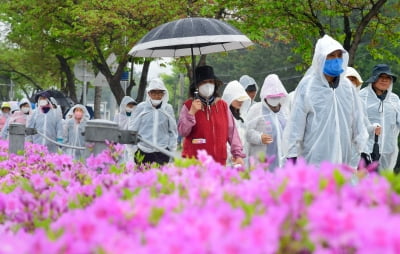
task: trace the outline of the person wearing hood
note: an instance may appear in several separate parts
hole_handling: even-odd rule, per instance
[[[132,116],[132,120],[129,124],[129,130],[136,131],[141,138],[157,146],[172,152],[176,150],[177,146],[177,127],[172,106],[168,103],[169,97],[168,91],[161,79],[155,78],[150,81],[146,90],[147,94],[146,100],[138,104]],[[138,148],[137,152],[135,154],[135,163],[153,163],[164,164],[169,162],[170,158],[156,149],[139,140],[137,144]],[[145,156],[141,162],[138,157]]]
[[[359,73],[352,67],[348,66],[346,70],[346,72],[345,76],[349,79],[356,89],[358,91],[360,91],[363,81]]]
[[[284,156],[295,163],[297,157],[303,157],[308,163],[318,165],[325,161],[333,163],[344,163],[356,168],[358,165],[352,165],[353,149],[356,149],[359,158],[368,138],[368,134],[362,117],[360,117],[362,108],[360,98],[350,81],[345,76],[345,71],[348,64],[348,54],[340,43],[327,35],[319,39],[316,45],[311,67],[307,71],[297,87],[290,116],[284,131],[283,140]]]
[[[28,123],[28,128],[35,128],[39,133],[32,136],[32,142],[36,144],[41,144],[47,146],[49,152],[57,153],[57,145],[48,140],[41,135],[44,135],[54,141],[61,143],[63,142],[63,133],[62,118],[60,114],[53,108],[49,99],[50,95],[46,92],[40,92],[35,96],[35,100],[37,105]]]
[[[284,109],[288,94],[277,74],[270,74],[265,79],[260,94],[262,101],[257,103],[250,109],[246,122],[246,138],[249,146],[248,149],[248,157],[259,157],[260,153],[266,155],[270,171],[283,166],[284,162],[284,158],[282,150],[282,137],[287,118]]]
[[[132,119],[133,113],[138,103],[132,98],[129,96],[124,96],[120,104],[119,108],[119,112],[115,115],[114,120],[118,125],[121,130],[128,130],[129,126],[129,122],[133,120]],[[125,148],[123,157],[124,161],[126,161],[133,160],[135,151],[136,151],[137,147],[136,145],[125,145]]]
[[[255,80],[251,77],[247,75],[244,75],[240,77],[239,82],[243,87],[250,98],[250,100],[246,100],[243,104],[241,108],[241,115],[246,118],[247,113],[248,113],[252,105],[256,104],[255,98],[257,94],[258,90],[258,86]]]
[[[238,130],[240,139],[243,145],[245,140],[245,123],[244,119],[241,115],[241,108],[245,102],[250,100],[250,98],[241,84],[236,80],[229,82],[225,88],[223,93],[222,98],[228,105],[231,113],[234,118],[235,124]],[[229,153],[230,146],[228,150]]]
[[[222,83],[214,74],[214,69],[210,66],[204,65],[196,68],[195,73],[194,82],[190,88],[190,98],[184,102],[180,114],[178,125],[179,134],[184,138],[182,153],[182,157],[187,158],[196,158],[198,150],[205,150],[217,162],[226,166],[227,158],[227,143],[229,143],[232,157],[232,164],[239,164],[244,165],[245,154],[243,152],[243,147],[232,115],[226,102],[222,100],[218,93],[218,89]]]
[[[53,109],[55,109],[58,113],[58,115],[59,113],[62,119],[63,115],[61,107],[58,103],[56,99],[54,97],[50,97],[49,99]]]
[[[9,102],[3,102],[1,105],[0,123],[0,130],[2,130],[6,124],[11,114],[10,112],[11,110],[11,106]]]
[[[398,142],[397,144],[400,127],[400,103],[399,98],[396,94],[392,92],[393,83],[395,83],[397,79],[396,75],[392,73],[390,67],[386,64],[379,64],[373,67],[372,76],[365,82],[369,85],[362,89],[359,93],[367,116],[371,124],[368,127],[369,138],[366,149],[370,154],[373,150],[373,148],[375,135],[379,136],[378,138],[379,150],[381,154],[379,161],[379,169],[386,169],[393,170],[395,166],[399,151]]]
[[[8,138],[9,130],[9,124],[12,123],[17,123],[22,124],[26,126],[29,119],[32,114],[32,110],[30,102],[27,98],[23,98],[18,104],[19,104],[19,108],[12,110],[12,114],[8,119],[7,123],[6,124],[3,128],[1,135],[3,139],[7,139]]]
[[[357,92],[359,92],[361,88],[363,81],[359,73],[352,67],[348,66],[346,70],[346,74],[345,75],[351,82],[355,88]],[[352,165],[356,165],[354,164],[360,163],[360,158],[356,149],[354,147],[353,149],[353,158],[351,164]],[[371,158],[369,157],[367,152],[365,150],[361,153],[361,157],[364,161],[364,163],[368,164],[371,162]],[[369,126],[370,125],[369,121],[367,117],[364,113],[365,110],[362,108],[361,112],[363,113],[362,116],[363,117],[365,122],[365,126]]]
[[[72,114],[71,118],[65,120],[63,128],[63,139],[64,143],[71,146],[80,147],[85,147],[85,138],[83,135],[87,122],[91,118],[85,106],[79,104],[75,104],[70,110]],[[74,159],[79,160],[84,158],[85,151],[77,149],[69,148],[64,148],[64,152],[69,155],[71,155]]]

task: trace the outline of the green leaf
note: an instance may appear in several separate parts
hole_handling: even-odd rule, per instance
[[[346,179],[342,173],[337,169],[336,168],[333,172],[333,177],[337,186],[341,187],[346,183]]]
[[[8,174],[8,170],[6,169],[0,169],[0,177],[3,177],[7,175]]]
[[[152,207],[150,214],[148,219],[151,224],[155,226],[157,225],[160,219],[161,219],[165,212],[165,209],[163,208],[156,207]]]

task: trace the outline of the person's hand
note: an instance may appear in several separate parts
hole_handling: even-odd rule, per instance
[[[202,104],[200,100],[201,99],[197,99],[193,100],[191,107],[189,111],[190,114],[195,115],[197,111],[201,110],[202,106]]]
[[[375,127],[375,135],[379,136],[381,133],[381,129],[383,128],[379,125]]]
[[[232,160],[233,164],[239,164],[243,166],[244,166],[244,163],[243,158],[239,157],[233,157]]]
[[[263,144],[269,144],[273,142],[273,139],[271,135],[266,134],[262,134],[261,136],[261,140]]]

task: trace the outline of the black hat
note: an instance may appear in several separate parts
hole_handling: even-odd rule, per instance
[[[382,74],[386,74],[392,77],[393,81],[394,84],[397,79],[397,76],[391,72],[391,71],[390,67],[386,64],[379,64],[375,66],[374,66],[373,70],[372,75],[367,81],[364,82],[369,83],[375,83],[380,75]]]
[[[218,79],[219,78],[215,76],[213,69],[211,66],[203,65],[205,66],[198,66],[195,70],[195,79],[196,85],[200,83],[205,80],[211,79],[215,80],[216,85],[218,84],[222,84],[222,81]]]

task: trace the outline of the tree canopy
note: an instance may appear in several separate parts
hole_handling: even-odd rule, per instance
[[[207,1],[191,0],[151,1],[125,0],[2,0],[0,7],[0,20],[11,26],[0,56],[0,71],[11,73],[13,80],[20,84],[39,87],[57,86],[67,92],[71,97],[75,96],[75,80],[72,70],[75,63],[82,59],[90,61],[96,70],[104,74],[118,103],[125,94],[120,84],[120,78],[127,66],[129,59],[128,52],[149,30],[163,23],[188,16],[200,16],[221,19],[232,24],[262,47],[250,51],[250,57],[236,53],[237,60],[225,65],[226,73],[237,74],[235,80],[242,73],[261,73],[257,81],[262,82],[263,76],[269,71],[294,65],[297,70],[291,70],[295,76],[310,64],[314,46],[317,39],[326,33],[339,40],[350,53],[350,64],[365,72],[370,71],[375,61],[384,61],[394,64],[400,63],[399,52],[399,17],[400,3],[395,0],[343,0],[331,1],[309,0],[289,0],[285,1],[265,0],[211,0]],[[139,85],[142,94],[146,85],[149,59],[132,59],[132,61],[145,63]],[[118,56],[118,68],[113,72],[106,63],[106,59],[112,52]],[[190,74],[189,60],[184,58],[181,62]],[[284,47],[286,54],[273,54]],[[260,63],[265,63],[266,68],[260,71]],[[214,59],[214,64],[218,65],[221,60]],[[266,46],[266,53],[258,53]],[[129,92],[135,83],[130,83]],[[199,60],[205,63],[205,56]]]

